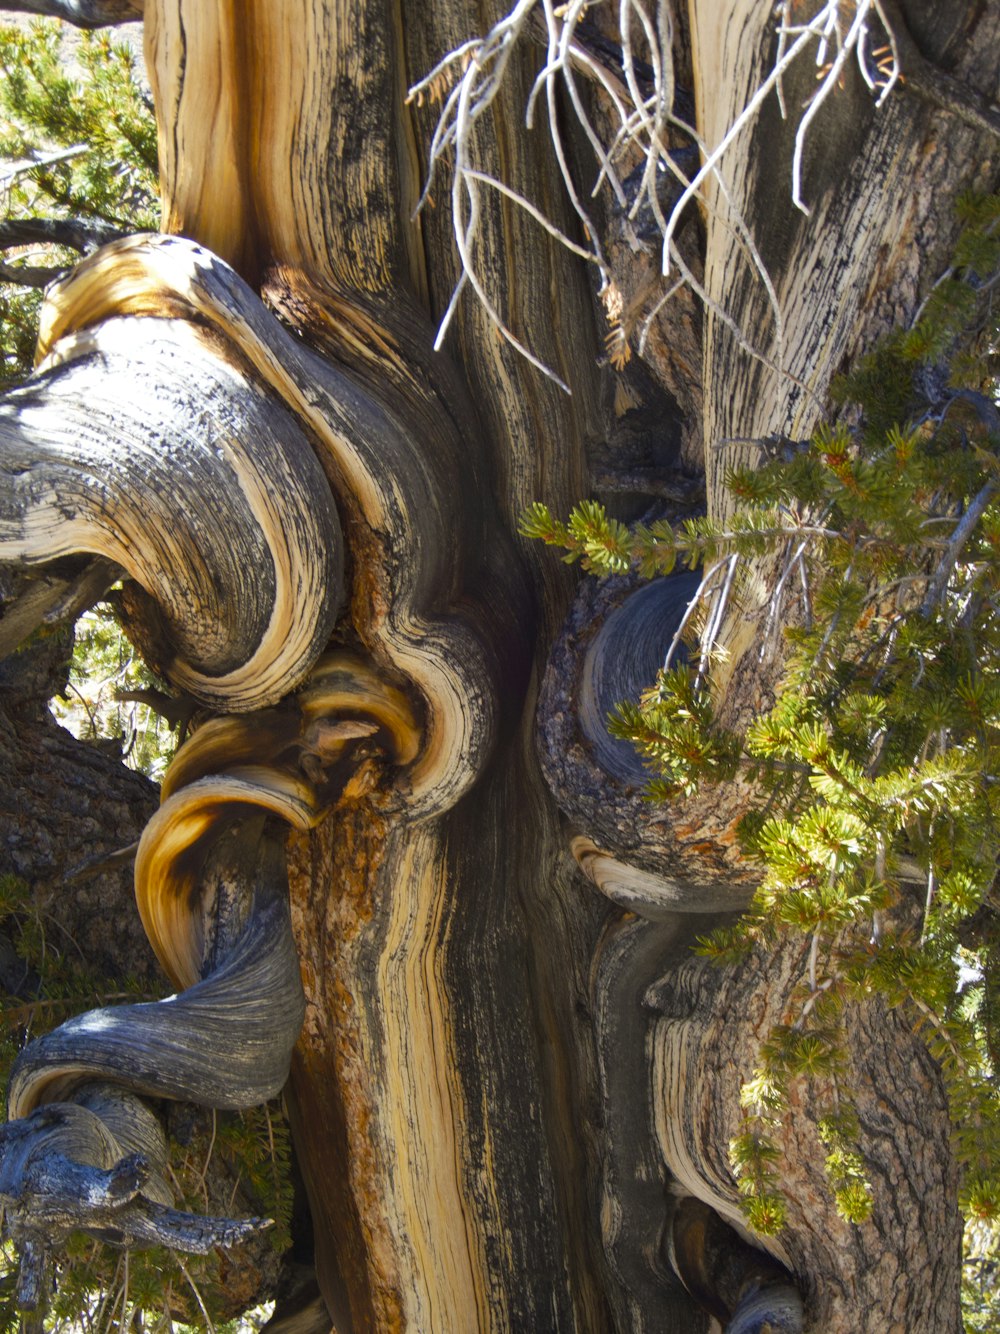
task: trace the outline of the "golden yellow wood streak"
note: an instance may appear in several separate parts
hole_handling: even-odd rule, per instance
[[[177,237],[138,236],[110,244],[83,262],[49,294],[40,325],[39,354],[46,366],[65,354],[67,335],[123,313],[160,317],[184,315],[211,327],[297,415],[318,440],[320,457],[350,518],[356,567],[351,616],[368,649],[418,688],[428,710],[423,748],[408,776],[414,809],[441,810],[452,805],[478,774],[495,738],[495,699],[482,686],[495,675],[490,648],[469,619],[448,613],[449,588],[422,590],[427,561],[441,562],[442,578],[454,583],[460,554],[447,530],[449,507],[461,506],[454,480],[436,486],[434,446],[389,412],[361,384],[320,358],[285,331],[234,272],[201,247]],[[423,567],[414,552],[427,557]]]
[[[155,601],[166,631],[156,649],[157,664],[179,688],[205,703],[237,711],[259,708],[280,698],[301,681],[327,643],[342,597],[342,541],[329,487],[305,433],[287,410],[267,399],[192,321],[143,321],[112,316],[96,329],[64,339],[42,366],[45,378],[13,393],[18,415],[4,418],[3,459],[4,518],[0,521],[0,559],[34,565],[83,552],[105,557],[123,568]]]
[[[174,984],[180,988],[190,987],[201,978],[205,947],[202,916],[198,909],[200,860],[196,845],[218,833],[220,824],[261,812],[276,815],[300,831],[312,828],[322,817],[307,782],[262,766],[245,766],[211,778],[199,779],[169,798],[146,826],[137,851],[135,867],[136,899],[143,925],[156,956]]]

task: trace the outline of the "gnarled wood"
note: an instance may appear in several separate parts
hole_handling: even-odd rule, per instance
[[[664,1234],[688,1194],[736,1224],[736,1187],[726,1156],[739,1082],[767,1016],[780,1014],[795,961],[780,955],[775,972],[712,973],[688,961],[691,937],[744,901],[754,881],[734,838],[747,796],[738,786],[639,816],[638,774],[600,736],[599,716],[619,687],[615,637],[676,584],[626,601],[607,589],[583,594],[566,625],[569,577],[513,536],[521,507],[539,498],[561,512],[587,489],[586,472],[622,403],[609,368],[600,368],[588,277],[505,198],[489,201],[480,232],[483,274],[502,295],[502,317],[574,388],[571,400],[518,362],[475,306],[462,306],[447,342],[461,369],[428,350],[458,272],[444,209],[408,223],[436,111],[402,108],[406,85],[480,25],[457,0],[411,3],[148,0],[146,38],[160,121],[167,232],[115,243],[87,259],[51,298],[42,332],[43,385],[78,366],[57,361],[132,326],[192,347],[192,379],[216,382],[242,422],[257,398],[307,444],[338,509],[348,552],[344,614],[314,616],[300,667],[276,669],[249,719],[210,719],[183,753],[139,855],[140,901],[163,962],[184,982],[257,918],[229,885],[243,833],[219,834],[228,817],[290,816],[291,919],[301,963],[307,1015],[292,1064],[291,1107],[316,1228],[319,1285],[338,1329],[698,1329],[698,1306],[672,1271]],[[877,116],[849,81],[824,147],[805,174],[813,217],[799,220],[785,199],[789,138],[771,105],[734,157],[733,197],[754,230],[781,304],[783,348],[720,203],[705,213],[705,287],[784,371],[747,359],[717,314],[685,323],[666,380],[689,379],[683,401],[703,417],[709,509],[722,514],[721,468],[746,455],[723,439],[808,431],[834,372],[892,310],[911,311],[935,251],[931,209],[978,175],[979,141],[941,152],[942,120],[896,97]],[[879,1212],[876,1244],[845,1231],[815,1180],[807,1104],[792,1144],[793,1226],[772,1245],[806,1299],[806,1325],[956,1320],[957,1286],[910,1262],[917,1230],[943,1252],[957,1237],[952,1163],[930,1164],[926,1137],[943,1136],[948,1121],[930,1058],[917,1075],[891,1062],[913,1050],[885,1023],[878,1061],[863,1066],[873,1109],[893,1080],[927,1089],[919,1126],[883,1126],[885,1158],[909,1154],[908,1181],[885,1186],[879,1209],[896,1194],[908,1219],[895,1233]],[[709,0],[689,12],[699,133],[713,143],[771,60],[769,10],[736,0]],[[497,122],[479,131],[498,174],[571,229],[541,136],[516,131],[534,73],[535,52],[510,65]],[[767,684],[740,652],[753,629],[731,627],[735,677],[725,709],[744,716],[764,700]],[[290,700],[330,636],[353,660],[346,687],[320,669]],[[723,1302],[728,1317],[759,1323],[768,1312],[749,1291]],[[546,784],[535,753],[535,695],[555,641],[541,709]],[[250,597],[251,626],[235,636],[253,650],[267,617]],[[795,1289],[782,1278],[774,1307],[797,1320]],[[194,599],[223,620],[232,608],[207,588]],[[51,1042],[53,1083],[73,1058]],[[276,475],[261,497],[283,501],[290,484]],[[747,1271],[777,1272],[748,1245]],[[877,1275],[907,1273],[900,1298]],[[660,624],[639,656],[653,664]],[[301,570],[295,553],[273,585]],[[853,1047],[875,1039],[860,1020]],[[218,647],[210,671],[231,670]],[[301,599],[315,613],[317,580]],[[909,197],[916,161],[922,197]],[[656,337],[670,343],[669,312]]]
[[[203,700],[245,710],[271,702],[304,676],[328,638],[341,596],[341,546],[337,518],[320,468],[302,430],[280,405],[269,401],[205,345],[203,335],[187,322],[107,319],[98,331],[59,341],[30,385],[13,391],[0,412],[0,558],[30,566],[83,552],[103,557],[127,572],[152,597],[153,606],[131,597],[149,657],[177,686]]]
[[[782,1174],[791,1213],[788,1227],[767,1247],[797,1274],[806,1302],[809,1329],[846,1329],[863,1306],[877,1328],[958,1330],[961,1229],[956,1203],[955,1164],[927,1125],[947,1126],[946,1102],[940,1071],[903,1016],[875,1002],[849,1011],[847,1019],[851,1067],[843,1082],[857,1108],[874,1205],[871,1221],[857,1228],[842,1220],[832,1206],[815,1119],[832,1094],[823,1080],[792,1089],[793,1114],[781,1126]],[[666,1164],[682,1186],[712,1203],[722,1216],[739,1227],[738,1193],[725,1148],[740,1126],[739,1082],[753,1074],[761,1032],[786,1019],[791,991],[802,980],[807,963],[801,950],[787,946],[766,956],[759,951],[742,967],[721,969],[704,960],[673,958],[674,967],[650,988],[647,1001],[657,1016],[652,1038],[657,1131]]]

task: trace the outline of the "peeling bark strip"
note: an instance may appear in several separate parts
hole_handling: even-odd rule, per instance
[[[189,996],[196,1031],[289,1042],[297,1022],[292,959],[255,870],[276,874],[287,820],[290,912],[307,1006],[289,1093],[317,1234],[317,1276],[337,1330],[705,1330],[713,1308],[743,1330],[798,1319],[795,1290],[754,1245],[733,1242],[724,1277],[708,1243],[738,1219],[726,1151],[739,1085],[799,963],[789,952],[757,972],[711,973],[688,963],[690,938],[743,900],[753,880],[733,837],[746,795],[737,787],[640,816],[635,784],[604,747],[597,716],[618,687],[612,639],[597,671],[579,606],[559,639],[542,705],[549,793],[535,753],[535,692],[570,601],[567,571],[512,537],[522,508],[540,498],[560,513],[587,491],[587,459],[611,434],[616,378],[600,366],[588,277],[503,196],[483,204],[480,271],[500,295],[504,321],[573,387],[572,400],[524,368],[474,305],[461,307],[448,338],[462,371],[428,351],[458,275],[445,209],[408,222],[437,113],[402,109],[405,88],[481,25],[464,1],[148,0],[145,42],[158,106],[167,231],[185,234],[118,241],[86,259],[52,295],[43,325],[40,374],[0,411],[0,444],[16,465],[4,481],[0,556],[36,565],[57,551],[95,551],[148,589],[125,600],[145,650],[218,709],[179,754],[137,856],[140,908],[161,960]],[[936,263],[939,214],[985,156],[973,134],[901,103],[875,118],[851,85],[804,179],[813,219],[799,220],[785,201],[790,139],[771,104],[734,157],[730,194],[756,230],[781,306],[786,377],[747,358],[716,311],[702,323],[664,309],[655,344],[685,350],[662,373],[705,411],[709,507],[722,511],[721,474],[744,438],[807,429],[834,371],[893,314],[910,311]],[[865,1110],[885,1185],[877,1231],[846,1233],[813,1170],[810,1112],[790,1133],[795,1225],[775,1244],[805,1296],[807,1328],[955,1328],[958,1218],[938,1072],[879,1014],[851,1037],[870,1088]],[[678,19],[678,60],[692,38],[699,134],[714,144],[771,60],[771,11],[743,0],[702,0]],[[32,1181],[40,1219],[67,1195],[21,1148],[50,1129],[48,1097],[120,1060],[130,1041],[126,1019],[83,1019],[23,1058],[9,1135],[11,1172]],[[517,131],[536,70],[534,54],[510,64],[495,124],[480,129],[492,170],[570,230],[544,134]],[[132,1014],[185,1092],[243,1099],[281,1079],[287,1050],[220,1076],[163,1021],[164,1010]],[[120,1139],[71,1178],[100,1229],[135,1236],[146,1178],[132,1140]],[[736,235],[718,207],[706,210],[705,289],[742,327],[774,333]],[[40,1291],[41,1225],[21,1216],[27,1290]],[[745,662],[725,707],[752,713],[763,689]],[[672,585],[622,611],[619,634],[661,601],[677,611]],[[907,21],[941,45],[931,7],[913,0]],[[345,606],[338,619],[335,504],[344,535]],[[586,728],[576,726],[588,673],[602,677]],[[962,72],[978,76],[969,43],[957,52]],[[737,648],[753,634],[748,621],[730,627]],[[94,421],[123,443],[110,457]],[[244,996],[243,964],[260,980]]]

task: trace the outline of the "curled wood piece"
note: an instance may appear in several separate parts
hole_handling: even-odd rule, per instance
[[[89,1084],[78,1101],[49,1103],[0,1127],[0,1198],[4,1211],[4,1238],[15,1243],[21,1256],[15,1301],[21,1311],[36,1311],[45,1304],[49,1252],[64,1245],[71,1233],[81,1229],[99,1239],[121,1246],[165,1245],[178,1250],[205,1254],[217,1245],[230,1246],[270,1224],[268,1219],[234,1220],[193,1215],[173,1208],[169,1190],[158,1171],[165,1163],[165,1142],[151,1128],[152,1114],[128,1094]]]
[[[725,1223],[738,1232],[744,1227],[738,1187],[725,1153],[706,1152],[702,1120],[692,1114],[687,1103],[698,1083],[694,1073],[702,1056],[704,1012],[707,1004],[701,988],[710,996],[723,972],[705,958],[694,958],[689,947],[685,957],[674,958],[670,969],[663,968],[659,979],[647,978],[646,1004],[657,1015],[650,1039],[652,1058],[652,1086],[658,1091],[654,1103],[656,1135],[664,1162],[680,1191],[703,1202]],[[766,1238],[764,1243],[774,1259],[788,1270],[793,1268],[782,1234]],[[749,1025],[749,1014],[740,1011],[732,1016],[733,1027]],[[738,1095],[733,1098],[733,1106],[739,1108]],[[717,1142],[727,1144],[728,1137]]]
[[[685,572],[639,585],[601,622],[587,647],[581,670],[577,715],[581,731],[590,744],[594,760],[602,770],[624,784],[641,787],[648,782],[651,771],[630,742],[611,736],[607,724],[617,705],[623,701],[634,703],[653,685],[701,580],[697,573]],[[684,649],[673,657],[676,664],[687,657]]]
[[[660,1008],[659,984],[691,964],[691,950],[707,919],[676,913],[655,922],[629,913],[610,920],[598,946],[592,976],[592,997],[607,1148],[602,1160],[601,1209],[602,1242],[618,1287],[610,1289],[620,1311],[639,1310],[656,1314],[659,1329],[697,1329],[691,1299],[728,1331],[729,1323],[790,1310],[801,1303],[781,1239],[755,1244],[744,1225],[732,1176],[725,1168],[725,1145],[699,1150],[699,1122],[691,1129],[687,1163],[682,1160],[667,1137],[677,1100],[689,1086],[690,1074],[685,1059],[700,1037],[695,1023],[679,1016],[674,1025],[677,1047],[668,1066],[658,1045],[651,1050],[651,1041],[661,1042],[661,1032],[650,1032],[651,1006]],[[764,1333],[767,1324],[733,1323],[742,1334]],[[787,1334],[798,1327],[775,1323],[775,1330]],[[757,1305],[757,1294],[767,1293],[767,1305]],[[635,1095],[644,1086],[649,1096]]]
[[[47,1254],[76,1229],[121,1246],[161,1245],[201,1254],[218,1245],[230,1246],[268,1224],[268,1220],[200,1217],[175,1210],[165,1179],[165,1138],[141,1096],[176,1099],[224,1109],[248,1108],[277,1095],[287,1079],[291,1054],[303,1020],[304,1002],[288,910],[283,845],[256,818],[231,831],[225,848],[232,898],[215,897],[236,939],[231,946],[220,928],[201,981],[164,1001],[96,1010],[77,1017],[26,1046],[13,1066],[8,1096],[8,1122],[0,1134],[0,1195],[6,1207],[5,1233],[21,1251],[19,1302],[28,1310],[44,1304]]]
[[[338,520],[325,478],[305,433],[284,406],[261,393],[245,370],[223,359],[202,331],[184,321],[112,319],[93,332],[65,341],[34,377],[0,403],[0,560],[38,566],[83,551],[115,563],[149,594],[129,596],[137,636],[152,661],[182,690],[209,704],[235,711],[257,709],[283,696],[302,679],[326,644],[341,602],[343,553]]]
[[[661,1245],[671,1184],[656,1143],[654,1120],[655,1091],[650,1088],[647,1039],[648,1021],[644,1000],[651,976],[658,976],[679,947],[677,920],[654,921],[614,914],[603,932],[594,955],[591,983],[595,1047],[598,1060],[604,1145],[601,1156],[600,1211],[601,1240],[612,1281],[607,1288],[614,1312],[613,1329],[635,1327],[635,1312],[643,1312],[644,1327],[673,1332],[696,1329],[691,1304]]]
[[[685,572],[647,582],[621,578],[583,582],[551,653],[538,701],[538,741],[543,774],[560,808],[579,834],[571,848],[583,872],[603,893],[631,911],[654,920],[675,911],[688,913],[744,910],[755,888],[755,872],[740,854],[736,831],[744,807],[718,786],[682,803],[648,802],[644,792],[651,773],[630,743],[609,735],[609,715],[620,701],[634,702],[653,685],[701,580],[697,573]]]
[[[411,816],[448,810],[482,772],[496,738],[498,699],[517,695],[528,668],[513,585],[515,568],[486,511],[489,482],[481,473],[479,433],[466,396],[441,369],[421,364],[426,325],[382,321],[372,312],[338,308],[322,294],[286,284],[285,297],[308,306],[313,324],[294,338],[234,272],[195,245],[172,237],[120,242],[86,260],[52,296],[41,339],[42,370],[53,375],[116,320],[152,325],[190,323],[218,355],[264,386],[266,397],[282,400],[309,434],[337,499],[353,558],[349,616],[359,641],[382,675],[406,683],[402,692],[381,691],[361,708],[366,691],[334,678],[303,689],[304,729],[293,734],[289,755],[260,756],[230,721],[217,723],[185,760],[188,782],[172,792],[140,858],[140,895],[164,960],[186,981],[199,957],[226,959],[245,913],[231,869],[233,853],[251,822],[281,815],[306,824],[318,816],[333,770],[350,770],[351,751],[371,745],[408,762],[399,789]],[[89,1067],[103,1068],[97,1032],[75,1030],[65,1051],[50,1043],[37,1075],[51,1096],[78,1071],[82,1037]],[[438,866],[431,871],[427,838],[404,872],[420,885],[424,903],[437,894]],[[355,372],[340,370],[334,353],[312,353],[308,339],[338,338],[346,328]],[[228,980],[232,1027],[242,1033],[247,995],[256,988],[235,974]],[[457,1181],[448,1187],[446,1238],[464,1229],[463,1202]],[[214,777],[209,752],[225,743],[242,757],[235,769]],[[441,1112],[419,1087],[419,1123],[429,1128]],[[264,721],[264,742],[281,746],[282,723]],[[160,1015],[142,1014],[151,1041],[161,1040]],[[448,1134],[441,1147],[418,1140],[440,1163],[449,1156]],[[435,1064],[444,1058],[433,1031],[426,1049]],[[429,1066],[421,1054],[400,1084]],[[191,861],[201,869],[178,895]],[[409,1200],[404,1207],[416,1220],[420,1204]],[[122,1033],[116,1060],[127,1050],[128,1034]],[[402,1123],[391,1128],[405,1150]],[[210,987],[218,969],[192,991]],[[409,686],[417,703],[409,718]],[[465,1283],[465,1259],[455,1261]],[[490,587],[488,603],[476,585]],[[188,1040],[202,1042],[196,1025]],[[192,1068],[164,1050],[167,1060]],[[210,1075],[194,1070],[202,1086]],[[409,1191],[410,1167],[401,1178]]]
[[[11,1129],[0,1145],[0,1193],[18,1202],[10,1232],[23,1253],[25,1292],[40,1291],[45,1246],[56,1243],[75,1227],[119,1244],[165,1244],[192,1251],[233,1242],[263,1222],[196,1218],[175,1212],[165,1180],[166,1146],[157,1121],[136,1094],[233,1109],[253,1106],[281,1092],[304,1014],[304,1001],[289,918],[283,845],[274,828],[275,819],[301,830],[316,824],[359,763],[378,752],[397,765],[411,762],[419,751],[420,729],[405,695],[354,654],[336,653],[323,658],[303,691],[280,709],[208,720],[181,749],[166,778],[161,809],[146,827],[135,858],[138,908],[154,951],[181,993],[166,1001],[91,1011],[29,1044],[14,1063],[8,1098]]]
[[[602,850],[588,836],[578,835],[571,839],[570,851],[584,874],[607,897],[629,911],[651,920],[669,920],[674,913],[701,913],[737,909],[744,906],[746,896],[742,889],[735,890],[724,882],[714,887],[673,878],[637,867]]]
[[[286,1080],[291,1051],[301,1026],[304,1005],[285,899],[283,851],[268,835],[247,847],[246,862],[257,862],[258,883],[246,927],[224,961],[199,982],[167,1000],[95,1010],[76,1017],[25,1047],[13,1066],[8,1097],[9,1117],[23,1117],[45,1101],[60,1100],[79,1082],[96,1078],[117,1082],[139,1093],[228,1109],[252,1107],[277,1095]]]
[[[146,827],[137,850],[135,872],[137,905],[148,937],[161,965],[177,987],[193,987],[200,975],[207,944],[206,917],[213,913],[216,904],[202,905],[201,894],[206,889],[198,844],[213,843],[228,824],[264,810],[301,830],[311,828],[321,817],[308,784],[261,765],[195,781],[164,803]],[[233,875],[233,867],[227,867],[223,875]],[[218,893],[218,882],[211,889]]]
[[[211,718],[199,726],[177,751],[165,773],[160,788],[161,809],[174,796],[200,780],[213,777],[228,769],[277,761],[284,754],[298,747],[302,723],[295,713],[285,707],[258,711],[251,716],[228,716]],[[302,798],[307,806],[311,804],[311,794]]]
[[[350,592],[352,621],[367,650],[420,692],[426,708],[425,742],[408,776],[410,800],[416,808],[444,810],[454,803],[480,772],[496,736],[496,692],[485,684],[520,669],[501,660],[516,654],[520,640],[506,611],[517,603],[501,594],[486,613],[463,594],[485,557],[500,568],[489,573],[501,590],[514,579],[513,566],[483,535],[487,485],[477,472],[476,421],[466,392],[438,358],[431,370],[419,364],[427,327],[405,324],[394,332],[365,311],[316,292],[287,275],[282,295],[296,316],[309,311],[309,337],[347,340],[360,371],[347,370],[311,351],[306,340],[293,337],[233,270],[206,250],[180,237],[138,236],[114,242],[86,259],[50,295],[42,316],[38,352],[47,366],[73,354],[75,332],[123,314],[196,320],[276,394],[314,436],[322,464],[342,506],[355,563],[355,583]]]
[[[166,1152],[163,1134],[141,1097],[168,1098],[224,1109],[249,1108],[277,1095],[287,1079],[292,1049],[302,1024],[304,1001],[289,916],[283,842],[245,802],[242,811],[233,812],[202,864],[218,919],[195,985],[163,1001],[101,1009],[78,1016],[26,1046],[13,1066],[8,1094],[8,1123],[0,1137],[0,1194],[7,1203],[6,1231],[21,1251],[20,1301],[31,1310],[44,1302],[46,1255],[77,1228],[117,1245],[164,1245],[197,1253],[238,1242],[268,1223],[261,1219],[202,1218],[175,1210],[164,1178]],[[202,896],[198,885],[193,892],[195,912]]]
[[[141,1156],[146,1162],[146,1175],[142,1193],[146,1199],[168,1206],[173,1204],[173,1195],[166,1179],[168,1152],[166,1137],[159,1119],[143,1101],[118,1085],[97,1080],[80,1085],[74,1091],[72,1103],[93,1113],[120,1147],[122,1156],[133,1154]]]
[[[355,654],[336,652],[322,656],[302,689],[279,708],[259,711],[252,718],[233,716],[212,718],[200,725],[175,755],[161,783],[161,803],[199,779],[234,771],[241,766],[269,766],[295,780],[308,779],[313,794],[308,800],[318,810],[324,809],[338,789],[331,772],[358,741],[369,740],[371,749],[380,751],[396,766],[408,766],[419,753],[422,734],[413,706],[402,690],[383,679],[372,665]]]
[[[896,1095],[901,1060],[932,1115],[943,1114],[946,1104],[940,1069],[904,1017],[876,1001],[844,1010],[845,1041],[851,1054],[852,1110],[857,1114],[857,1142],[863,1145],[872,1205],[870,1220],[860,1229],[841,1216],[827,1173],[827,1148],[813,1128],[829,1106],[829,1084],[803,1079],[792,1084],[788,1097],[798,1113],[775,1124],[774,1188],[784,1199],[787,1222],[779,1234],[756,1241],[797,1278],[808,1307],[809,1329],[855,1329],[859,1310],[873,1311],[883,1328],[930,1329],[952,1327],[939,1318],[941,1294],[930,1283],[914,1307],[912,1286],[902,1295],[885,1278],[885,1251],[878,1238],[890,1238],[910,1263],[933,1270],[942,1254],[936,1242],[950,1225],[957,1253],[960,1231],[955,1203],[953,1165],[935,1151],[930,1153],[925,1121],[912,1121],[891,1137],[885,1136],[885,1107]],[[752,950],[739,965],[720,969],[707,959],[673,956],[664,960],[659,980],[648,979],[644,1004],[656,1017],[646,1037],[651,1058],[656,1135],[665,1165],[681,1191],[704,1201],[739,1232],[744,1225],[740,1185],[726,1151],[731,1139],[745,1130],[739,1091],[759,1066],[761,1039],[800,1008],[809,967],[799,941]],[[936,1175],[908,1183],[900,1164],[923,1153],[933,1159]],[[746,1294],[745,1324],[733,1323],[743,1334],[767,1313],[764,1285],[759,1299]],[[786,1295],[768,1319],[783,1332],[795,1315],[795,1302]]]
[[[211,718],[180,748],[161,786],[161,808],[146,827],[137,850],[135,874],[137,903],[146,933],[162,966],[177,986],[191,986],[201,973],[222,878],[233,875],[232,865],[217,872],[210,890],[205,876],[205,853],[233,821],[263,811],[302,831],[314,827],[349,781],[360,761],[378,752],[397,767],[412,762],[419,752],[421,732],[406,696],[355,654],[337,652],[322,657],[301,692],[281,707],[246,717]]]
[[[408,765],[416,759],[420,748],[422,732],[415,717],[412,703],[402,691],[383,679],[373,667],[355,655],[339,653],[324,656],[315,667],[295,701],[304,720],[319,727],[315,744],[322,745],[322,728],[330,725],[333,719],[359,715],[371,719],[376,728],[386,735],[388,752],[396,765]]]
[[[231,1245],[268,1224],[264,1219],[231,1220],[194,1215],[174,1209],[164,1185],[156,1185],[149,1160],[112,1135],[103,1117],[74,1102],[48,1104],[0,1129],[0,1196],[5,1208],[5,1233],[29,1260],[21,1264],[19,1305],[36,1307],[41,1297],[38,1269],[44,1269],[44,1251],[63,1244],[72,1231],[83,1228],[92,1236],[123,1246],[159,1244],[190,1252],[205,1253],[216,1245]]]

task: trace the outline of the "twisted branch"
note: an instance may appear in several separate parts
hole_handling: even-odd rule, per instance
[[[144,8],[143,0],[0,0],[0,11],[25,13],[58,18],[84,29],[94,29],[117,25],[142,19]]]

